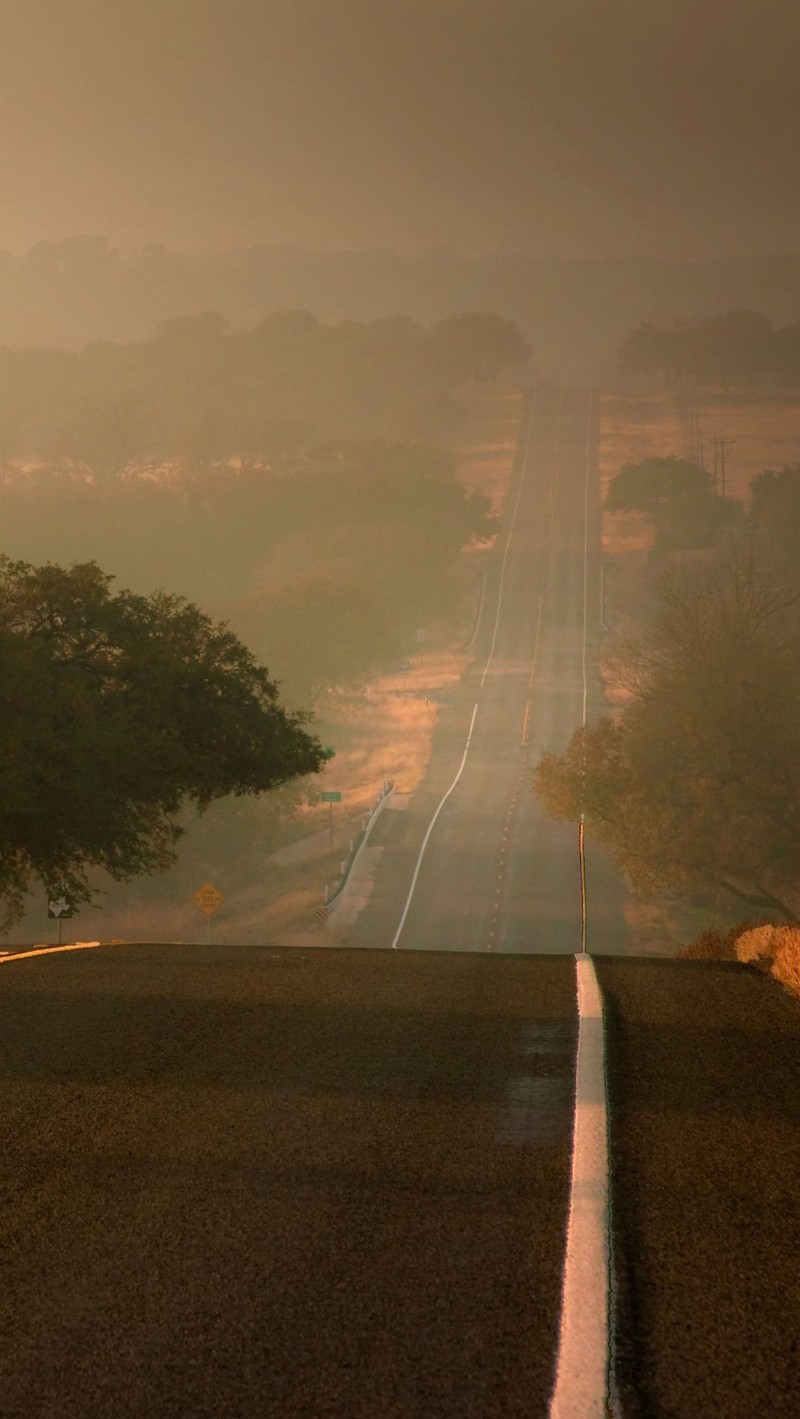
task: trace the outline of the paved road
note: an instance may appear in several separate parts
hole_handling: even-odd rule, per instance
[[[576,1027],[573,959],[564,955],[146,945],[115,947],[8,962],[0,970],[0,1158],[0,1411],[5,1419],[206,1419],[494,1419],[545,1419],[554,1368],[566,1220]],[[607,1019],[613,1257],[612,1345],[621,1419],[748,1419],[796,1414],[800,1244],[800,1004],[747,966],[605,956],[596,960]]]
[[[608,1049],[613,1225],[619,1297],[615,1323],[623,1419],[778,1419],[800,1413],[800,1194],[800,1002],[754,970],[737,964],[605,957],[595,963],[605,1003]]]
[[[531,794],[531,768],[545,748],[561,749],[583,716],[584,623],[586,628],[587,711],[590,717],[603,707],[595,662],[600,629],[599,586],[599,514],[596,471],[596,413],[588,390],[561,390],[542,384],[524,416],[514,478],[490,572],[471,673],[444,704],[427,777],[403,814],[386,814],[373,835],[373,845],[385,847],[371,899],[347,935],[346,944],[357,947],[390,946],[396,936],[426,833],[441,800],[464,767],[431,832],[399,943],[408,949],[496,952],[572,952],[580,947],[580,905],[576,829],[547,821]],[[619,881],[601,851],[590,847],[588,870],[593,950],[624,950],[625,940]]]
[[[568,958],[195,946],[111,947],[6,963],[0,976],[0,1054],[3,1106],[0,1121],[0,1411],[5,1419],[148,1419],[172,1416],[224,1419],[414,1419],[544,1415],[552,1379],[568,1180],[575,1025],[573,962]]]
[[[589,715],[600,707],[593,662],[597,623],[597,505],[582,519],[595,438],[586,393],[542,389],[518,463],[513,537],[496,555],[473,674],[444,711],[428,778],[405,812],[386,815],[387,851],[374,894],[343,951],[224,946],[124,946],[5,962],[0,968],[0,1320],[0,1413],[7,1419],[126,1419],[177,1416],[259,1419],[482,1419],[545,1416],[553,1377],[566,1220],[576,1031],[573,951],[580,941],[575,833],[545,823],[526,787],[532,761],[543,747],[560,747],[582,717],[584,644]],[[589,850],[589,935],[607,1008],[614,1281],[613,1344],[620,1419],[740,1419],[796,1413],[800,1238],[796,1182],[800,1166],[800,1005],[748,967],[624,958],[616,879]],[[397,952],[386,949],[396,933],[425,831],[463,764],[433,831]]]

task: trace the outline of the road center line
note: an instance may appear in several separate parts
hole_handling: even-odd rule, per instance
[[[424,838],[417,860],[408,895],[398,927],[391,945],[391,949],[395,949],[403,929],[411,903],[421,865],[429,840],[438,817],[446,801],[455,788],[463,771],[469,751],[478,707],[477,702],[473,709],[469,730],[461,762],[457,774],[436,808]]]
[[[538,599],[538,606],[533,655],[531,664],[528,689],[532,689],[537,666],[538,655],[542,616],[543,608],[543,597],[541,594]]]
[[[576,1070],[576,1092],[571,1179],[556,1377],[549,1410],[550,1419],[605,1419],[607,1408],[609,1349],[608,1134],[607,1120],[604,1029],[602,1001],[594,965],[589,955],[581,954],[575,956],[579,1022]]]
[[[500,619],[507,562],[512,538],[514,533],[521,497],[527,474],[527,466],[533,420],[536,406],[537,388],[535,387],[533,393],[517,494],[501,566],[501,572],[498,592],[497,609],[489,653],[479,686],[483,688],[494,654]]]
[[[548,521],[548,541],[552,543],[555,515],[556,501],[559,484],[560,472],[560,433],[561,425],[562,393],[560,390],[557,408],[553,460],[551,482],[549,494]]]

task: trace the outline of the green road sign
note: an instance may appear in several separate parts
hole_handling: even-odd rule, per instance
[[[322,751],[322,754],[325,759],[328,760],[332,759],[335,755],[335,750],[333,746],[325,746]]]
[[[341,801],[342,795],[340,791],[323,791],[321,794],[321,801],[326,802],[333,803]]]

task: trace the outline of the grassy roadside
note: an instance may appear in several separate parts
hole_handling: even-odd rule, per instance
[[[762,469],[796,463],[800,454],[800,407],[796,399],[711,389],[698,397],[695,403],[709,453],[713,434],[731,441],[726,471],[726,493],[747,505],[750,479]],[[599,472],[601,496],[604,500],[610,481],[626,462],[638,462],[646,457],[685,453],[679,408],[668,390],[637,394],[618,389],[600,396]],[[637,614],[646,603],[645,572],[653,541],[653,527],[640,513],[610,513],[602,511],[602,541],[605,564],[605,617],[612,636],[623,637],[637,632]],[[627,893],[624,912],[634,954],[676,954],[688,940],[702,939],[709,920],[699,913],[658,902],[637,901]],[[726,938],[732,929],[729,924],[710,931],[704,949],[726,949],[735,960],[734,941]],[[607,684],[609,703],[621,703],[621,694]],[[780,960],[788,959],[786,943]]]

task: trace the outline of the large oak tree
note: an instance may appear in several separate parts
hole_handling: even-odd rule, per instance
[[[647,635],[620,648],[618,671],[631,696],[623,712],[576,731],[563,755],[546,754],[538,765],[535,790],[554,818],[577,820],[584,812],[588,831],[609,847],[630,883],[645,893],[667,893],[693,902],[745,903],[764,912],[795,919],[800,905],[800,591],[780,581],[750,552],[735,551],[713,565],[669,570],[659,578],[656,619]]]
[[[308,714],[286,712],[275,684],[237,637],[182,598],[158,592],[146,597],[122,591],[112,595],[110,578],[95,564],[35,567],[0,556],[0,892],[7,926],[19,917],[31,877],[39,877],[47,890],[65,890],[76,904],[92,900],[89,872],[101,867],[118,880],[165,869],[174,861],[181,811],[191,804],[201,811],[214,800],[229,795],[259,794],[320,768],[325,758],[320,744],[307,730]]]

